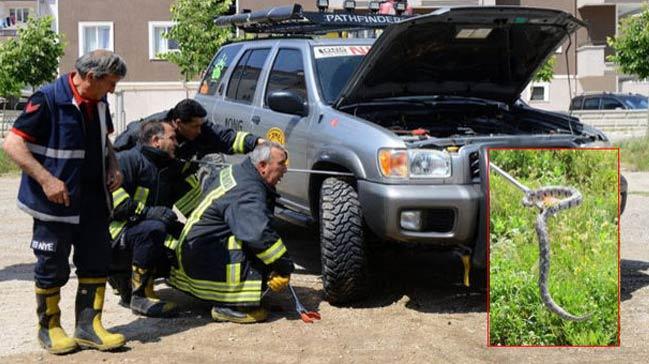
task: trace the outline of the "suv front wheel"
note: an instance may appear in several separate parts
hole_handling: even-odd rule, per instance
[[[368,262],[363,229],[362,213],[357,193],[352,185],[347,181],[336,178],[327,178],[322,184],[320,192],[320,231],[322,276],[325,294],[325,298],[332,304],[340,304],[360,299],[366,296],[368,288]]]

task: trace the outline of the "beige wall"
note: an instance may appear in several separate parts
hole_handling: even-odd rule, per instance
[[[580,77],[580,82],[583,90],[588,91],[600,91],[617,92],[617,75],[608,73],[602,76],[584,77]]]
[[[78,21],[112,21],[114,34],[114,50],[126,59],[128,67],[128,73],[123,82],[166,81],[177,81],[182,79],[177,66],[165,61],[149,60],[148,21],[165,21],[170,19],[170,7],[172,0],[65,0],[59,2],[59,25],[60,33],[64,34],[67,41],[66,51],[60,65],[60,69],[62,73],[72,70],[75,60],[79,57],[78,32]]]

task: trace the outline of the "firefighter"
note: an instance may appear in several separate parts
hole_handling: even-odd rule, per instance
[[[182,226],[177,220],[177,216],[171,208],[173,203],[173,191],[171,182],[175,179],[173,165],[176,146],[176,134],[171,124],[158,121],[148,121],[143,123],[140,129],[140,143],[134,148],[117,154],[121,171],[124,177],[122,187],[113,192],[114,206],[113,219],[110,225],[110,232],[113,243],[113,262],[110,283],[119,290],[121,298],[120,304],[130,307],[134,313],[152,317],[167,317],[175,314],[175,305],[161,300],[155,294],[153,290],[156,267],[164,270],[166,258],[164,243],[169,234],[178,237]]]
[[[213,302],[211,314],[214,321],[228,321],[238,323],[252,323],[267,319],[267,311],[260,307],[262,292],[267,286],[277,292],[287,286],[294,266],[287,254],[284,244],[272,225],[272,219],[275,201],[278,196],[274,188],[286,171],[287,151],[282,145],[274,142],[264,142],[255,148],[251,155],[240,164],[222,169],[209,192],[189,218],[178,240],[169,242],[168,247],[175,251],[176,261],[171,270],[169,284],[178,289],[201,299]]]
[[[199,159],[208,154],[215,153],[238,154],[250,152],[256,145],[263,141],[263,139],[246,132],[230,129],[205,120],[207,113],[200,103],[192,99],[183,99],[174,108],[151,115],[141,120],[129,123],[127,130],[117,137],[115,143],[115,148],[119,151],[133,148],[137,143],[137,135],[142,121],[164,119],[175,127],[179,145],[176,151],[176,157],[187,162],[178,162],[176,167],[182,175],[175,189],[177,193],[175,204],[178,209],[184,216],[188,216],[199,203],[201,196],[200,184],[196,175],[198,164],[188,162],[194,158]]]
[[[112,205],[110,193],[119,187],[122,179],[108,135],[112,130],[112,123],[105,94],[115,91],[116,83],[126,75],[126,64],[118,54],[104,50],[96,50],[80,57],[75,64],[75,72],[64,75],[34,93],[4,143],[4,149],[23,171],[18,197],[18,206],[34,218],[31,246],[37,259],[35,266],[35,277],[38,323],[38,341],[48,352],[59,354],[75,351],[79,346],[108,351],[125,345],[125,336],[108,332],[101,324],[105,287],[111,257],[108,227]],[[78,279],[78,287],[75,305],[75,332],[71,339],[60,326],[60,289],[67,283],[70,273],[69,256],[74,245],[73,259]]]

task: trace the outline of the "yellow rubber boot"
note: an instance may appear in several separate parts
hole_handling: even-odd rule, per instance
[[[37,312],[38,320],[38,339],[41,346],[49,352],[53,354],[64,354],[77,350],[78,346],[75,340],[67,335],[60,324],[60,310],[58,305],[60,301],[60,287],[44,289],[36,287]]]
[[[177,315],[177,306],[173,303],[161,300],[154,292],[154,280],[152,270],[138,267],[133,264],[132,271],[132,292],[130,306],[133,313],[150,317],[171,317]]]
[[[104,351],[116,349],[125,345],[126,341],[124,335],[110,333],[104,328],[101,322],[102,312],[104,301],[106,278],[79,278],[79,285],[76,300],[76,327],[74,337],[77,343],[82,347],[92,348]]]

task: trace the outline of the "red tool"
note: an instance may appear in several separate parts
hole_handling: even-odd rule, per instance
[[[300,302],[296,293],[291,285],[289,283],[288,287],[291,292],[295,305],[296,312],[298,313],[303,322],[308,323],[313,323],[317,320],[322,319],[319,313],[315,311],[307,311],[303,305]]]

